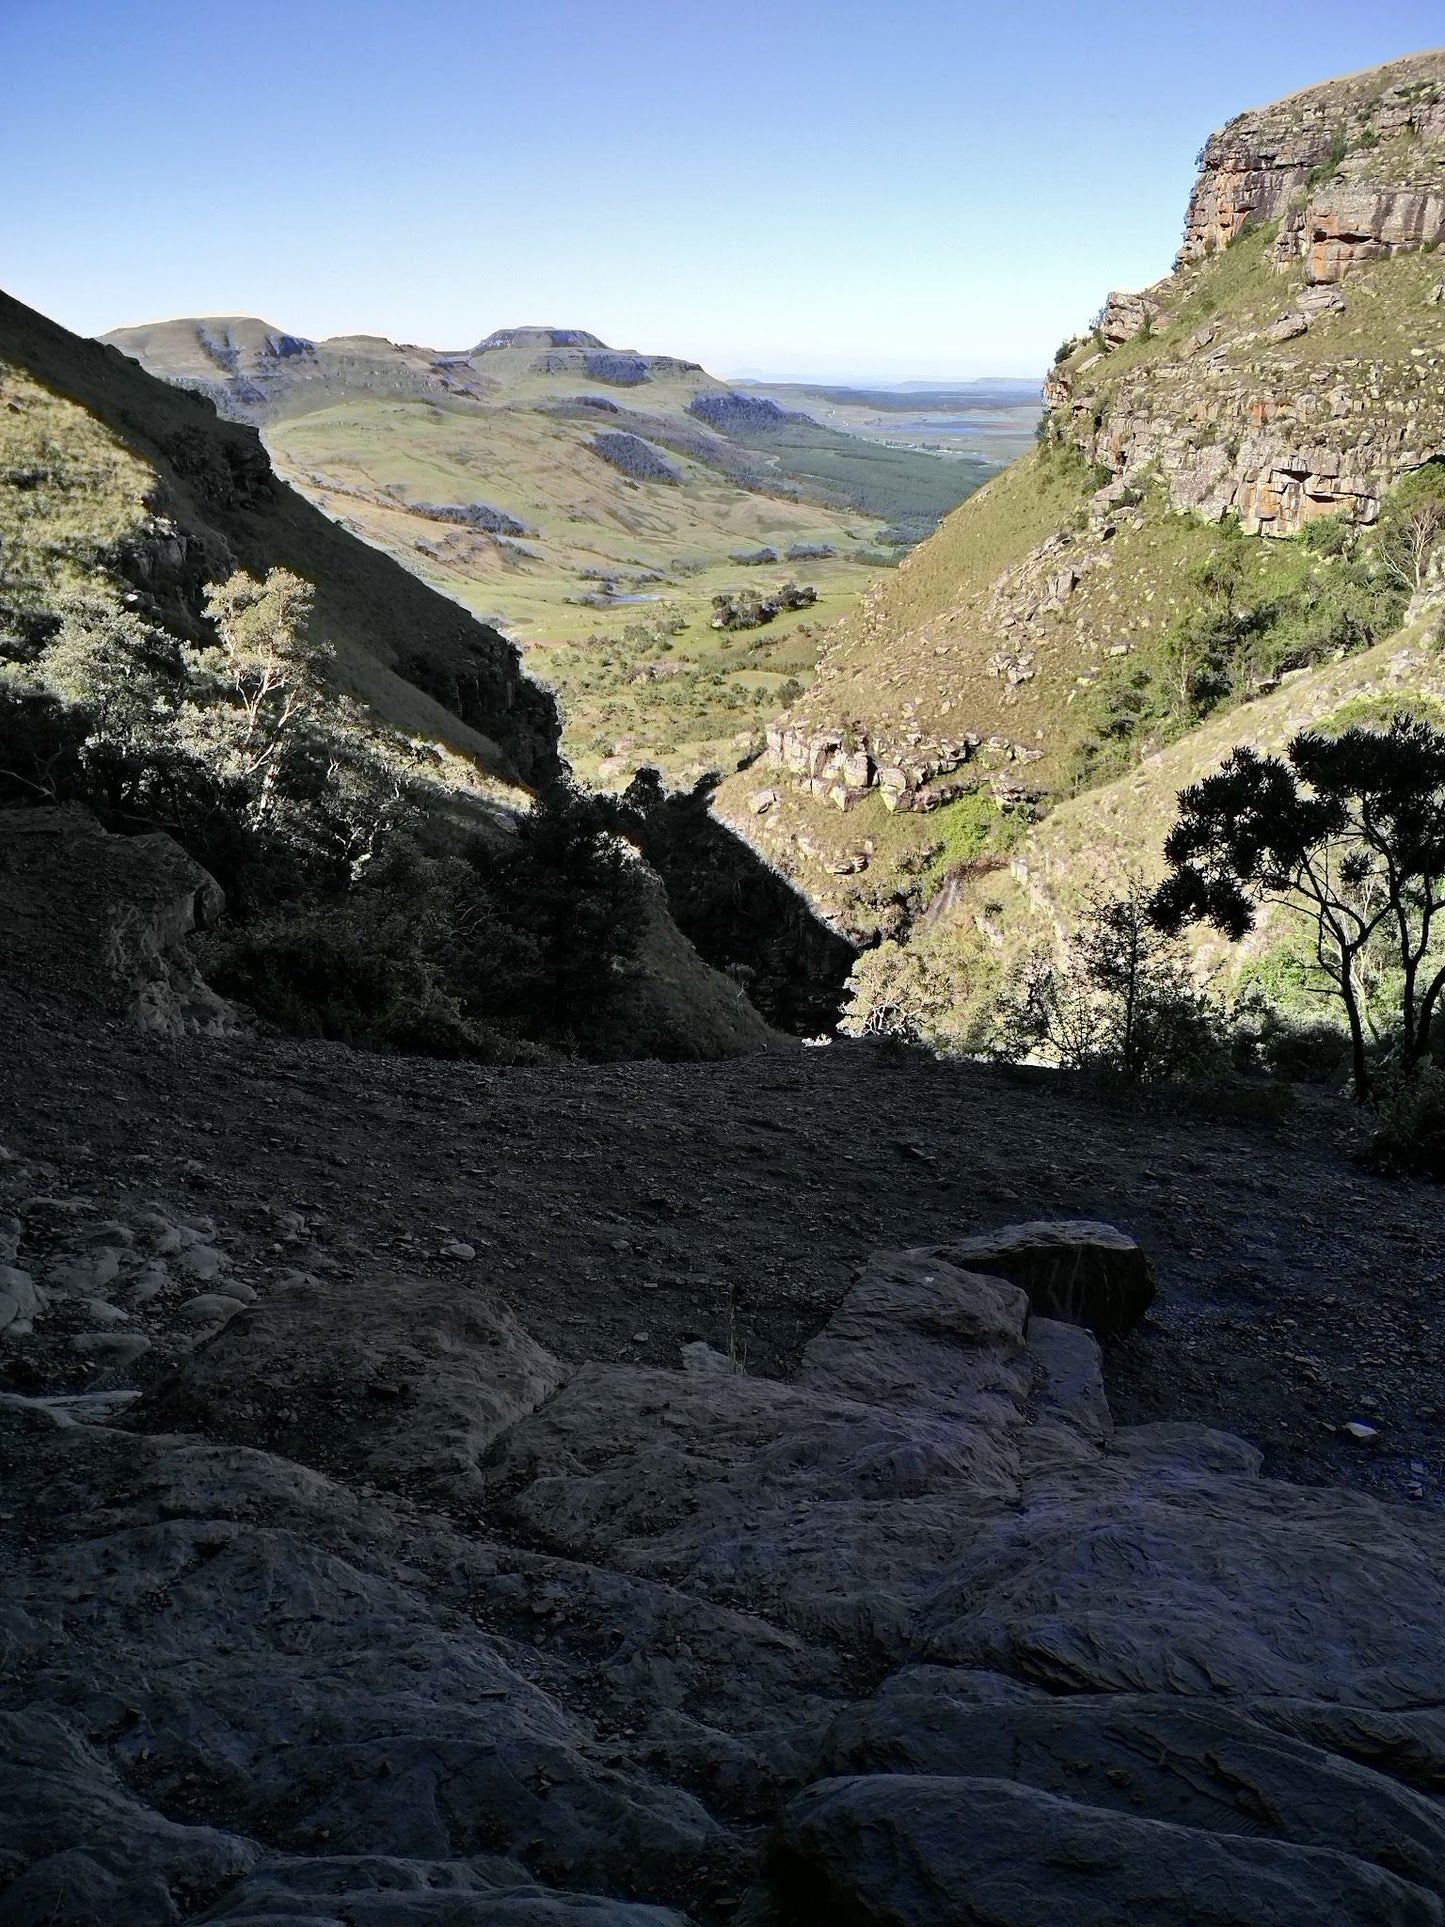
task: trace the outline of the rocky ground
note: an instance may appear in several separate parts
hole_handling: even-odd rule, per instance
[[[296,1273],[460,1276],[492,1288],[558,1355],[675,1367],[683,1344],[701,1338],[767,1375],[788,1374],[872,1248],[933,1242],[1020,1217],[1096,1217],[1127,1228],[1155,1257],[1160,1299],[1145,1327],[1105,1349],[1110,1398],[1126,1422],[1175,1417],[1228,1426],[1259,1444],[1273,1477],[1347,1484],[1416,1503],[1445,1504],[1444,1326],[1438,1189],[1369,1176],[1349,1158],[1359,1127],[1348,1103],[1303,1090],[1279,1122],[1236,1123],[1110,1108],[1045,1073],[1019,1075],[847,1043],[713,1065],[646,1064],[488,1069],[351,1052],[340,1046],[252,1036],[158,1045],[121,1025],[77,1031],[66,1006],[49,1015],[33,1006],[10,1011],[4,1143],[41,1173],[9,1194],[27,1212],[19,1262],[43,1279],[85,1237],[100,1253],[90,1297],[116,1302],[100,1329],[152,1340],[124,1376],[151,1375],[205,1328],[181,1317],[187,1293],[266,1292]],[[113,1380],[106,1351],[72,1349],[90,1319],[85,1294],[69,1295],[4,1359],[12,1381],[72,1389]],[[132,1295],[154,1256],[147,1211],[197,1226],[217,1272],[172,1266],[159,1293],[137,1306]],[[133,1232],[113,1248],[104,1227],[114,1221]],[[1366,1441],[1342,1429],[1352,1422],[1376,1428]],[[33,1207],[26,1188],[61,1200]]]
[[[1438,1192],[1366,1177],[1349,1160],[1349,1111],[1307,1095],[1277,1123],[1227,1123],[1110,1109],[1046,1075],[1015,1076],[857,1045],[791,1046],[728,1064],[475,1069],[231,1031],[187,971],[184,932],[206,906],[168,846],[125,845],[122,889],[93,838],[82,841],[90,918],[56,916],[0,872],[4,1066],[0,1230],[0,1927],[145,1927],[189,1919],[268,1927],[950,1927],[984,1919],[1000,1927],[1258,1927],[1445,1922],[1441,1612]],[[1094,1340],[1144,1309],[1136,1246],[1068,1230],[1053,1270],[990,1242],[1003,1221],[1110,1219],[1152,1256],[1159,1292],[1142,1325]]]

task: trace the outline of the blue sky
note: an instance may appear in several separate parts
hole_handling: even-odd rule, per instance
[[[1207,132],[1237,111],[1313,81],[1445,41],[1440,0],[1212,0],[1208,7],[1171,0],[987,0],[742,0],[737,4],[380,0],[1,0],[0,286],[83,332],[180,313],[257,313],[298,333],[369,332],[459,348],[501,325],[537,320],[589,328],[616,344],[686,354],[721,372],[896,379],[1035,373],[1114,285],[1140,285],[1168,269],[1198,151]]]

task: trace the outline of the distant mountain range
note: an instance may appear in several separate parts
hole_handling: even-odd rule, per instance
[[[570,756],[593,778],[620,762],[658,760],[676,781],[737,758],[731,741],[810,674],[821,627],[850,608],[872,575],[904,554],[1027,440],[1037,409],[971,386],[947,415],[922,421],[916,396],[894,414],[874,395],[817,390],[768,392],[724,381],[683,357],[613,347],[586,329],[542,325],[499,328],[468,349],[439,350],[358,333],[317,342],[253,316],[174,319],[116,331],[105,338],[152,373],[206,395],[223,415],[259,426],[280,470],[324,509],[526,644],[546,646],[530,665],[562,691]],[[818,598],[746,646],[711,630],[713,597],[780,585],[798,575]],[[587,641],[616,639],[642,633],[624,661]]]

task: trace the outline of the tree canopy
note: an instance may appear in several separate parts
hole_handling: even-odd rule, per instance
[[[1152,898],[1151,915],[1161,928],[1174,931],[1193,921],[1206,921],[1237,941],[1254,926],[1261,903],[1280,903],[1312,920],[1317,962],[1344,1007],[1351,1034],[1355,1089],[1362,1098],[1370,1093],[1368,966],[1384,952],[1393,989],[1394,1047],[1402,1072],[1410,1076],[1429,1050],[1431,1026],[1445,992],[1445,918],[1445,734],[1426,721],[1401,713],[1382,730],[1352,727],[1335,734],[1304,731],[1291,740],[1282,759],[1239,746],[1218,771],[1180,794],[1180,816],[1164,847],[1171,871]]]

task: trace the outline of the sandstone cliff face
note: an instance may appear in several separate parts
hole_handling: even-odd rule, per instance
[[[1179,266],[1227,247],[1248,224],[1286,219],[1279,247],[1282,256],[1297,255],[1314,240],[1312,215],[1328,227],[1333,209],[1350,206],[1349,227],[1390,247],[1440,238],[1445,212],[1436,193],[1432,230],[1429,221],[1430,146],[1445,139],[1445,51],[1435,50],[1303,90],[1269,106],[1240,114],[1210,138],[1200,156],[1201,171],[1189,204]],[[1417,148],[1407,159],[1421,171],[1422,180],[1390,179],[1391,167],[1376,168],[1371,157],[1393,145]],[[1372,181],[1377,172],[1386,175],[1372,194],[1351,190]],[[1318,186],[1307,210],[1297,203]]]
[[[1052,371],[1045,392],[1054,426],[1098,464],[1129,479],[1154,470],[1164,477],[1174,506],[1217,520],[1233,511],[1249,533],[1293,534],[1314,516],[1337,511],[1365,524],[1375,519],[1384,490],[1445,448],[1445,290],[1429,257],[1416,261],[1414,279],[1370,278],[1351,289],[1361,270],[1432,249],[1445,238],[1445,53],[1435,51],[1319,86],[1236,118],[1206,143],[1174,274],[1145,291],[1110,293],[1092,336]],[[1219,256],[1255,246],[1258,275],[1220,274]],[[1224,308],[1217,287],[1227,277],[1234,301]]]

